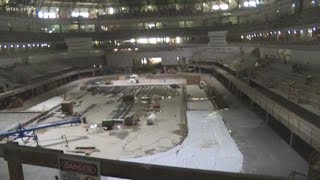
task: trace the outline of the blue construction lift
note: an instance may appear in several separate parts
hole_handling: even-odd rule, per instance
[[[27,139],[33,138],[37,143],[38,146],[38,140],[37,136],[35,132],[36,130],[59,126],[69,124],[81,124],[81,116],[76,116],[78,117],[73,117],[72,119],[57,121],[50,123],[46,123],[42,124],[32,127],[23,127],[19,122],[19,124],[18,128],[14,131],[9,131],[1,133],[0,134],[0,138],[13,136],[13,140],[19,139],[22,139],[23,142],[26,143],[23,138],[29,138]]]

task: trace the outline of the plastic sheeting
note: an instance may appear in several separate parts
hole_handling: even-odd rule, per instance
[[[188,135],[182,143],[182,144],[175,147],[166,152],[154,154],[154,155],[130,159],[125,161],[137,162],[161,165],[199,169],[212,170],[230,172],[240,172],[243,164],[243,157],[229,133],[229,132],[224,123],[221,116],[216,112],[210,113],[210,111],[187,111],[188,130],[189,129]]]

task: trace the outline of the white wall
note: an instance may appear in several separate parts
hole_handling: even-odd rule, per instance
[[[313,51],[307,50],[285,49],[279,48],[260,48],[260,51],[261,57],[269,56],[273,56],[278,59],[282,60],[286,59],[289,62],[303,64],[307,64],[307,62],[311,65],[320,65],[320,51],[312,50]]]
[[[133,61],[136,56],[136,52],[127,52],[123,53],[122,52],[118,53],[111,53],[106,55],[106,62],[108,66],[115,67],[133,67]]]
[[[7,58],[0,58],[0,67],[9,66],[15,63],[22,63],[22,59],[21,57],[11,58],[5,57]]]
[[[37,19],[33,18],[15,17],[9,16],[5,16],[1,15],[0,18],[0,30],[3,31],[9,31],[9,27],[8,29],[9,23],[13,30],[14,31],[27,31],[29,27],[30,32],[31,31],[34,31],[39,32],[44,23],[42,20]]]
[[[112,67],[132,67],[133,65],[133,61],[134,59],[138,59],[156,57],[161,57],[162,59],[162,65],[176,65],[178,64],[177,57],[182,58],[184,57],[186,60],[186,62],[188,62],[192,56],[195,49],[193,48],[185,48],[181,49],[172,51],[166,51],[146,52],[122,52],[110,53],[106,55],[106,60],[108,65]]]
[[[39,63],[51,61],[57,61],[69,63],[74,63],[74,65],[79,65],[80,63],[83,65],[87,63],[88,64],[101,64],[103,59],[103,52],[98,52],[96,53],[91,53],[84,56],[82,54],[76,55],[77,54],[59,53],[43,54],[31,55],[29,56],[28,63]],[[21,57],[0,57],[0,67],[10,66],[14,64],[15,63],[23,63],[23,58]]]
[[[262,57],[266,57],[266,56],[275,58],[277,60],[282,63],[286,60],[287,62],[292,64],[296,63],[301,64],[309,64],[308,68],[312,69],[317,70],[320,68],[320,51],[315,50],[317,49],[311,50],[300,50],[296,47],[297,48],[284,48],[280,46],[278,47],[261,47],[259,48],[260,56]],[[258,46],[252,45],[245,45],[242,47],[245,53],[250,53]],[[238,47],[240,48],[240,44]]]

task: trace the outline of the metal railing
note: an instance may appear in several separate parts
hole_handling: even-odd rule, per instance
[[[217,67],[216,66],[216,70],[233,84],[237,89],[241,91],[257,104],[264,109],[270,114],[307,143],[317,150],[320,150],[320,129],[303,118],[299,116],[285,107],[282,106],[278,103],[272,100],[260,92],[241,81],[232,75]]]
[[[320,129],[317,125],[310,123],[310,122],[289,109],[281,105],[277,102],[271,99],[262,93],[240,80],[236,77],[228,72],[215,65],[193,65],[191,66],[210,69],[214,69],[217,73],[221,75],[237,88],[240,91],[247,96],[254,102],[266,111],[271,115],[294,133],[304,141],[315,149],[319,151],[320,149]]]
[[[279,180],[289,179],[284,177],[266,176],[258,175],[223,172],[184,168],[163,166],[157,165],[147,164],[105,159],[74,155],[64,154],[63,151],[57,150],[47,149],[39,147],[34,147],[20,146],[16,143],[8,143],[4,144],[0,144],[0,157],[3,157],[7,161],[10,180],[23,180],[24,178],[22,164],[26,164],[45,167],[59,169],[58,158],[61,155],[66,158],[94,161],[100,164],[100,172],[102,176],[105,176],[132,179],[151,179],[155,180],[159,179],[184,180],[224,180]]]

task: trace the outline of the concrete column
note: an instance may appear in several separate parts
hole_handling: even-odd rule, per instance
[[[24,179],[22,166],[21,162],[20,162],[16,160],[9,160],[7,161],[8,165],[9,175],[11,180],[22,180]]]
[[[16,150],[12,150],[14,151],[9,151],[5,154],[5,158],[3,158],[7,161],[8,167],[10,180],[24,180],[22,164],[17,155],[16,157]],[[8,145],[10,149],[16,146],[19,146],[15,143],[13,143]]]
[[[81,25],[80,27],[80,21],[77,25],[77,29],[78,31],[76,32],[80,32],[81,28],[80,29]]]
[[[267,121],[266,121],[268,125],[269,123],[269,114],[266,110],[266,113]]]
[[[35,95],[35,88],[34,88],[31,90],[32,92],[31,96],[34,97]]]
[[[293,146],[294,140],[294,134],[291,130],[290,135],[290,146]]]
[[[59,33],[62,33],[62,27],[59,23]]]

